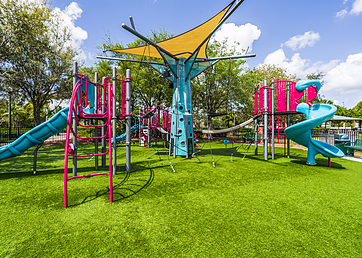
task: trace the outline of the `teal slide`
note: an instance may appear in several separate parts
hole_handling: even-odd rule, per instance
[[[304,146],[308,148],[307,165],[316,165],[315,158],[316,154],[321,154],[325,157],[331,158],[338,157],[343,157],[344,153],[336,147],[326,143],[317,140],[313,140],[311,136],[311,130],[327,121],[336,113],[337,109],[335,106],[326,104],[314,104],[310,109],[308,104],[302,103],[297,106],[296,111],[302,113],[306,115],[306,120],[289,127],[285,131],[286,135],[292,140],[299,144]]]
[[[123,133],[123,134],[117,137],[116,138],[116,143],[120,143],[118,142],[122,141],[126,139],[126,133]],[[137,124],[131,127],[131,132],[129,133],[133,134],[137,129],[138,131],[139,125],[140,124]],[[112,138],[112,142],[113,144],[113,140]]]
[[[63,109],[56,114],[49,120],[35,127],[26,133],[21,136],[13,142],[0,148],[0,160],[16,156],[22,155],[25,151],[31,147],[44,142],[45,140],[54,135],[61,132],[65,128],[67,124],[68,113],[69,107]]]

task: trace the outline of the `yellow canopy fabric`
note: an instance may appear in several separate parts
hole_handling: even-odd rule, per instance
[[[158,42],[157,45],[158,45],[172,54],[178,58],[183,57],[187,58],[191,56],[191,55],[210,34],[219,23],[228,11],[232,4],[229,5],[219,13],[209,20],[197,27],[189,31],[177,36],[164,41]],[[133,48],[112,50],[112,51],[130,54],[153,57],[162,59],[162,57],[154,46],[149,45],[147,46],[137,47]],[[206,48],[209,40],[207,40],[201,47],[199,52],[197,58],[207,58],[206,52]]]

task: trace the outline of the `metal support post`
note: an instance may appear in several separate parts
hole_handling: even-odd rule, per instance
[[[290,87],[291,86],[287,85],[287,110],[285,111],[290,111]],[[287,141],[287,158],[291,157],[290,156],[290,140],[288,136]],[[287,127],[291,126],[290,125],[290,116],[291,115],[287,114]]]
[[[113,75],[112,80],[113,80],[112,99],[112,128],[113,148],[112,152],[113,158],[113,175],[116,175],[117,167],[117,155],[116,157],[117,151],[117,144],[116,139],[117,135],[116,126],[117,119],[116,114],[116,102],[117,98],[116,97],[117,79],[116,66],[114,66],[113,69]]]
[[[76,133],[77,135],[77,124],[75,115],[77,115],[77,106],[75,101],[74,104],[74,110],[75,112],[73,114],[73,129],[75,135]],[[77,62],[74,62],[73,73],[73,89],[75,88],[77,81]],[[75,156],[73,156],[73,176],[77,176],[77,157]],[[74,150],[74,154],[77,154],[77,138],[73,134],[73,142]]]
[[[131,116],[126,116],[126,173],[130,173],[131,171]],[[131,70],[127,68],[126,73],[126,111],[127,115],[129,115],[132,113],[131,106],[131,80],[132,82],[131,75]]]
[[[254,133],[255,140],[254,138],[255,144],[254,149],[255,155],[258,155],[258,120],[257,116],[254,120],[255,127],[254,130],[255,135]]]
[[[268,114],[267,89],[267,80],[264,80],[264,86],[263,90],[264,98],[264,160],[268,160]]]
[[[39,143],[41,144],[38,144],[34,151],[34,155],[33,166],[33,174],[36,174],[37,158],[37,154],[39,149],[42,147],[43,143]]]
[[[102,121],[102,125],[103,125],[101,130],[102,134],[103,139],[102,137],[101,146],[102,152],[103,153],[107,152],[106,151],[106,137],[103,137],[104,136],[105,136],[107,130],[105,125],[106,123],[106,119],[103,119]],[[104,90],[102,90],[102,102],[101,100],[102,108],[102,114],[106,113],[105,112],[106,94]],[[102,155],[102,167],[106,167],[106,155]],[[109,88],[105,86],[107,90]],[[103,79],[102,82],[104,79],[103,77]],[[111,137],[110,135],[109,137]]]
[[[8,140],[11,141],[11,133],[12,133],[11,131],[12,127],[11,122],[12,118],[11,113],[11,104],[12,100],[11,98],[11,94],[9,91],[9,99],[8,114]]]
[[[96,71],[95,76],[95,108],[95,114],[99,113],[98,112],[98,89],[99,85],[98,80],[98,74]],[[98,129],[97,124],[98,126],[98,121],[99,120],[95,119],[95,123],[96,127],[95,128],[95,137],[98,137]],[[100,169],[97,167],[99,166],[98,161],[99,161],[98,156],[95,156],[95,170],[96,170]],[[98,144],[99,140],[97,139],[95,139],[95,154],[98,154]]]
[[[139,145],[140,147],[145,145],[143,144],[142,146],[142,143],[140,143],[144,140],[141,139],[142,133],[142,121],[143,119],[141,117],[141,108],[139,108],[139,119],[138,117],[139,121]]]
[[[290,158],[290,140],[288,136],[287,141],[287,158]],[[287,127],[291,126],[290,125],[290,116],[288,113],[287,118]]]
[[[186,141],[185,145],[186,143],[186,158],[189,158],[189,147],[188,134],[187,127],[188,117],[187,110],[184,115],[185,115],[185,122],[186,126],[185,127]],[[187,107],[186,103],[185,106],[186,107]]]
[[[271,126],[272,134],[271,138],[272,148],[272,158],[274,161],[275,151],[275,135],[274,126],[275,128],[274,119],[275,105],[275,101],[274,96],[275,98],[275,89],[274,80],[272,83],[271,91],[272,89],[271,102],[271,106],[272,104],[271,111]]]
[[[151,132],[152,134],[151,127],[151,118],[148,118],[148,122],[147,137],[147,142],[148,148],[151,148]]]
[[[188,78],[189,83],[188,85],[190,104],[190,118],[187,120],[191,123],[192,127],[192,133],[191,144],[192,148],[191,149],[191,153],[194,153],[195,151],[194,135],[192,134],[194,133],[193,128],[193,117],[192,113],[193,111],[192,100],[192,96],[191,85],[190,80],[191,80],[189,76]],[[187,129],[187,126],[186,127]]]

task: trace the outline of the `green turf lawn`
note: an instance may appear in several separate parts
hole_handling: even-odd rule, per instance
[[[160,146],[158,155],[156,149],[132,146],[132,174],[124,174],[125,147],[118,148],[118,175],[114,177],[114,203],[109,203],[108,176],[76,179],[69,182],[69,209],[63,209],[63,146],[51,146],[40,149],[38,161],[38,175],[32,175],[33,148],[22,156],[0,161],[0,257],[362,257],[362,163],[339,159],[332,159],[332,168],[328,168],[328,161],[319,154],[316,160],[318,165],[313,167],[305,166],[307,151],[292,149],[290,160],[281,155],[283,149],[277,149],[275,160],[264,161],[261,147],[258,156],[252,155],[252,150],[242,161],[243,151],[241,147],[230,162],[231,148],[225,150],[223,143],[211,143],[216,167],[212,166],[208,143],[199,155],[200,163],[196,159],[170,158],[177,173],[172,173],[166,154]],[[78,162],[80,173],[94,173],[94,160],[83,159]],[[93,145],[80,146],[91,153]]]

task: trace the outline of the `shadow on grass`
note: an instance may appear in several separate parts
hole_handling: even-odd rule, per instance
[[[275,163],[271,160],[271,156],[269,154],[268,159],[269,160],[264,160],[264,157],[262,152],[257,155],[254,154],[254,150],[251,149],[247,149],[248,145],[245,144],[245,148],[242,146],[238,146],[231,148],[224,148],[212,149],[212,154],[214,157],[214,162],[216,166],[219,162],[227,157],[229,157],[230,163],[231,161],[231,156],[234,158],[243,158],[247,160],[261,161],[280,166],[286,166],[285,164]],[[211,159],[211,154],[209,149],[207,149],[197,154],[198,157],[203,156],[203,157],[208,156],[210,156],[210,161]],[[275,153],[275,159],[282,158],[285,156],[283,154]]]
[[[167,166],[162,166],[150,167],[149,163],[147,167],[139,164],[132,164],[133,171],[130,173],[123,172],[116,175],[124,175],[123,179],[119,182],[113,185],[113,202],[117,202],[131,197],[139,193],[150,185],[151,185],[154,179],[154,169],[161,168]],[[110,194],[110,190],[108,186],[103,189],[97,192],[93,195],[88,196],[78,203],[67,206],[69,207],[73,207],[81,205],[95,200],[100,197]],[[144,163],[143,161],[139,163]]]
[[[37,169],[37,173],[34,175],[32,171],[32,167],[26,172],[18,172],[16,171],[8,173],[0,173],[0,180],[3,180],[15,178],[21,178],[33,176],[39,176],[51,174],[63,174],[65,169],[61,168],[59,170],[59,166],[57,169],[47,169],[39,168]],[[94,166],[87,166],[89,167],[85,167],[77,168],[77,172],[82,173],[88,172],[89,171],[94,170]],[[108,171],[108,167],[101,167],[100,166],[99,171]],[[68,168],[68,172],[72,170]]]
[[[313,166],[320,167],[328,167],[328,158],[324,158],[326,159],[316,159],[316,162],[317,164]],[[307,159],[303,157],[298,157],[298,159],[293,160],[289,161],[294,164],[303,165],[307,165],[306,163]],[[336,169],[340,169],[344,170],[347,169],[340,164],[332,161],[331,161],[331,168]],[[295,158],[295,156],[292,157]]]

